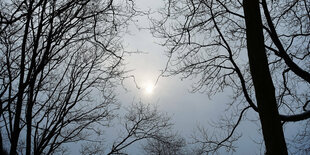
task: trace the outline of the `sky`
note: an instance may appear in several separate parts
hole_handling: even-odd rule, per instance
[[[129,106],[131,103],[140,101],[146,104],[156,105],[160,111],[165,112],[171,117],[174,124],[174,131],[180,134],[189,144],[191,141],[191,137],[196,130],[198,126],[208,129],[211,128],[209,122],[216,122],[222,116],[226,114],[227,103],[231,103],[231,91],[227,90],[221,93],[218,93],[210,98],[206,93],[191,93],[190,91],[195,79],[188,79],[180,80],[179,76],[160,77],[156,84],[158,77],[165,66],[168,59],[165,55],[165,48],[160,45],[161,40],[153,37],[149,30],[142,28],[148,28],[150,24],[146,16],[135,17],[136,23],[129,25],[128,34],[123,37],[124,49],[130,52],[140,51],[140,54],[133,54],[125,58],[126,69],[131,71],[127,75],[134,75],[136,83],[130,78],[124,81],[124,87],[119,87],[116,92],[120,103],[124,107]],[[248,120],[243,120],[236,130],[243,136],[235,143],[237,150],[232,154],[264,154],[263,150],[264,146],[258,143],[262,143],[262,136],[259,130],[260,128],[259,121],[250,121],[258,116],[252,109],[247,112]],[[137,7],[145,11],[150,10],[155,11],[163,5],[163,1],[147,0],[135,0]],[[106,130],[107,140],[107,144],[111,144],[120,131],[114,126]],[[138,155],[142,155],[140,142],[128,147],[125,151],[130,154]],[[294,126],[285,129],[286,137],[295,131]],[[71,155],[78,153],[78,149],[71,151]],[[225,150],[219,154],[228,154]],[[137,84],[140,89],[135,85]]]
[[[198,126],[212,130],[209,122],[216,122],[221,116],[228,115],[226,111],[227,103],[230,103],[232,94],[228,89],[209,98],[207,94],[198,92],[192,94],[190,91],[195,79],[187,79],[181,80],[179,76],[160,77],[156,84],[158,77],[165,66],[168,59],[165,55],[166,48],[158,44],[163,40],[153,37],[149,30],[145,29],[149,27],[150,23],[146,16],[139,16],[135,18],[136,23],[129,25],[128,30],[129,33],[122,38],[125,50],[131,52],[139,51],[139,54],[133,54],[125,58],[126,69],[131,71],[127,75],[134,75],[136,83],[130,78],[124,81],[124,87],[119,87],[116,92],[120,103],[124,107],[129,106],[131,103],[140,101],[146,104],[156,105],[160,111],[165,112],[171,117],[174,124],[173,130],[185,138],[188,143],[192,141],[191,137],[196,130]],[[259,121],[251,121],[251,119],[257,119],[258,115],[251,109],[247,113],[247,120],[242,121],[236,131],[243,136],[234,144],[237,148],[233,154],[264,154],[264,148],[263,144],[257,144],[262,142],[262,136],[260,132],[260,128]],[[138,9],[155,11],[163,5],[163,1],[145,0],[135,0]],[[111,144],[117,135],[119,131],[116,126],[106,130],[107,140],[107,144]],[[142,155],[140,142],[128,147],[125,151],[130,154],[138,155]],[[296,130],[296,124],[284,129],[285,137],[290,137]],[[219,154],[230,154],[224,150]],[[77,151],[72,154],[78,153]],[[137,86],[141,88],[139,90]]]
[[[163,70],[167,61],[167,57],[165,55],[165,48],[158,44],[161,40],[154,38],[150,32],[146,29],[138,29],[141,28],[149,27],[150,25],[146,17],[138,17],[136,25],[129,25],[129,34],[124,37],[124,46],[126,51],[139,51],[143,53],[139,54],[134,54],[124,60],[126,60],[126,68],[132,70],[129,75],[134,75],[137,85],[142,89],[137,89],[132,79],[125,80],[125,85],[126,91],[121,88],[118,92],[118,96],[122,105],[128,105],[133,101],[142,101],[143,103],[156,104],[160,110],[168,113],[168,115],[172,117],[172,121],[174,124],[174,130],[182,135],[190,143],[190,137],[198,125],[208,128],[208,122],[215,121],[224,113],[226,103],[230,102],[229,91],[223,92],[209,98],[205,93],[189,93],[194,80],[189,79],[181,80],[178,76],[168,77],[161,77],[156,85],[155,85],[152,93],[146,93],[144,87],[155,83],[162,70]],[[257,126],[253,123],[244,123],[239,127],[243,137],[237,143],[238,150],[237,150],[236,154],[252,154],[256,152],[261,155],[259,145],[255,144],[255,140],[259,140],[258,136],[260,136],[257,130]],[[153,10],[160,7],[163,1],[145,0],[137,0],[136,3],[139,8],[145,10],[151,9]],[[141,153],[137,149],[138,145],[133,145],[127,149],[129,154],[137,154]],[[220,154],[226,154],[224,151]]]
[[[148,28],[150,24],[146,16],[139,16],[135,18],[137,23],[129,25],[127,34],[122,38],[125,50],[131,52],[140,51],[141,53],[133,54],[125,58],[126,69],[131,71],[126,74],[135,76],[135,83],[132,78],[125,79],[123,87],[119,87],[116,92],[119,102],[124,107],[129,106],[131,103],[140,101],[146,104],[157,105],[159,110],[167,113],[171,117],[174,124],[173,130],[178,133],[190,143],[192,134],[196,131],[198,126],[206,128],[211,128],[209,123],[213,121],[217,121],[220,117],[226,114],[227,103],[231,102],[232,93],[228,89],[209,98],[207,94],[198,92],[192,94],[190,91],[195,79],[187,79],[181,80],[179,76],[162,77],[158,78],[165,66],[168,59],[165,55],[166,48],[158,44],[162,41],[153,37],[149,30],[143,28]],[[238,133],[242,133],[242,138],[236,143],[237,149],[233,154],[263,154],[263,145],[256,144],[262,141],[262,135],[260,134],[258,121],[244,120],[237,129]],[[144,11],[150,10],[155,11],[163,5],[163,0],[135,0],[138,8]],[[113,127],[106,130],[107,137],[107,144],[111,144],[119,130]],[[142,155],[140,144],[138,143],[127,148],[125,152],[135,155]],[[289,135],[295,131],[294,127],[285,129],[285,133]],[[253,110],[249,110],[249,118],[257,118],[257,114],[254,113]],[[70,154],[78,154],[79,149],[74,148]],[[220,154],[229,154],[226,152],[220,152]],[[137,86],[141,88],[139,90]]]

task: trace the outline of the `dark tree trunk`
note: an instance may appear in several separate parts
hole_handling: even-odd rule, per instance
[[[268,65],[268,62],[264,46],[264,41],[263,30],[260,11],[259,4],[259,0],[244,0],[243,5],[245,17],[246,25],[247,46],[250,68],[251,73],[255,90],[256,97],[261,125],[266,148],[266,153],[271,155],[276,154],[287,154],[287,149],[280,119],[275,96],[275,90],[270,73]]]
[[[17,99],[15,114],[14,123],[13,133],[12,131],[11,136],[11,142],[10,155],[16,155],[17,153],[17,147],[21,130],[20,125],[21,114],[23,103],[23,98],[25,87],[24,81],[25,69],[25,62],[26,54],[27,46],[26,48],[27,43],[27,39],[29,30],[32,12],[32,6],[34,1],[32,0],[31,0],[29,4],[28,12],[26,18],[25,28],[24,32],[22,45],[21,50],[21,55],[20,70],[20,74]]]

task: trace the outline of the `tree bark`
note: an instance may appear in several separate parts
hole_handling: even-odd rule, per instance
[[[279,114],[276,101],[275,94],[275,90],[270,73],[268,65],[268,61],[265,50],[264,45],[264,41],[263,30],[260,11],[259,4],[259,0],[243,0],[243,7],[245,16],[246,28],[247,43],[248,55],[250,67],[251,74],[253,81],[255,92],[258,108],[259,115],[262,128],[263,135],[266,148],[266,154],[287,154],[287,149],[284,136]]]
[[[16,155],[17,153],[17,147],[21,130],[20,125],[21,114],[23,103],[23,98],[25,87],[24,81],[25,69],[25,64],[27,39],[29,30],[32,12],[32,6],[34,1],[32,0],[31,0],[29,4],[29,6],[26,18],[25,28],[24,32],[22,45],[21,50],[20,74],[18,90],[18,94],[16,106],[14,122],[14,128],[12,133],[11,134],[11,142],[10,155]]]

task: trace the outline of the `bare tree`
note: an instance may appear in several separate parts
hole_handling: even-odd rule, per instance
[[[111,146],[107,145],[106,139],[96,138],[83,144],[80,150],[80,154],[109,154],[127,154],[126,150],[129,146],[136,145],[141,145],[148,155],[152,149],[161,149],[159,154],[176,154],[185,153],[180,151],[186,146],[185,139],[181,137],[172,130],[172,125],[170,118],[167,114],[158,110],[156,106],[139,102],[140,103],[134,103],[129,106],[124,108],[125,111],[119,110],[119,119],[120,123],[117,123],[110,127],[113,129],[114,134],[117,133],[117,135],[112,137],[112,141]],[[156,147],[160,146],[160,148]]]
[[[148,139],[146,145],[143,146],[143,149],[146,154],[151,155],[182,155],[189,154],[185,148],[186,146],[186,142],[184,138],[176,134],[171,134],[171,135],[166,137],[164,141],[163,140],[155,139]]]
[[[165,113],[158,111],[156,107],[150,106],[152,105],[140,103],[133,104],[126,110],[126,114],[122,121],[122,129],[120,133],[121,135],[114,142],[108,154],[124,154],[124,150],[129,146],[137,142],[149,139],[161,141],[169,143],[169,139],[171,136],[169,133],[173,132],[171,130],[172,124],[170,118]]]
[[[264,54],[265,49],[267,57],[263,58],[270,70],[262,69],[272,76],[268,79],[254,75],[252,65],[253,60],[247,58],[247,54],[251,52],[246,42],[250,40],[248,34],[246,24],[249,20],[243,13],[243,8],[251,10],[255,8],[244,6],[242,1],[218,0],[186,0],[182,1],[168,0],[165,6],[161,12],[163,19],[157,20],[152,20],[154,24],[152,29],[154,36],[165,39],[164,46],[168,47],[168,51],[169,61],[163,75],[171,75],[182,74],[183,78],[196,77],[197,81],[193,91],[203,91],[211,95],[224,91],[228,88],[233,90],[233,100],[227,109],[238,109],[230,112],[236,117],[230,118],[229,123],[224,126],[220,126],[226,131],[224,136],[220,139],[216,136],[206,136],[200,139],[196,139],[197,144],[202,144],[202,152],[214,152],[221,148],[225,148],[229,151],[234,149],[232,143],[237,140],[239,136],[234,136],[236,129],[247,113],[251,109],[259,114],[262,122],[262,115],[267,116],[265,120],[279,124],[277,132],[281,135],[282,130],[279,121],[280,119],[283,124],[290,125],[286,122],[294,122],[298,121],[309,122],[310,112],[308,107],[309,99],[309,71],[309,47],[310,32],[309,25],[310,21],[309,14],[309,1],[272,1],[268,3],[264,0],[260,3],[259,9],[255,13],[263,12],[263,16],[257,16],[253,19],[260,28],[258,21],[262,21],[261,28],[263,31],[263,42],[264,46],[260,52],[254,48],[254,52]],[[266,83],[258,85],[265,86],[267,85],[271,87],[266,92],[270,91],[274,109],[281,114],[274,113],[274,119],[278,118],[278,122],[264,113],[269,111],[260,109],[263,100],[258,98],[263,93],[257,90],[257,83],[253,82],[255,78],[269,81],[269,84]],[[264,64],[259,63],[253,66],[259,68]],[[254,36],[253,38],[257,41],[258,36]],[[267,131],[266,130],[263,124],[263,130]],[[252,4],[255,2],[248,2]]]
[[[262,128],[262,131],[266,148],[266,154],[288,154],[280,118],[275,95],[275,91],[270,72],[268,64],[268,60],[266,55],[264,43],[263,28],[260,11],[259,0],[253,1],[244,0],[243,5],[245,17],[246,27],[246,33],[247,47],[249,62],[250,70],[256,97],[258,111]]]
[[[0,99],[1,133],[0,140],[3,148],[9,149],[11,155],[19,153],[24,154],[49,154],[57,152],[65,143],[87,140],[89,134],[98,132],[104,128],[95,128],[92,126],[105,126],[113,116],[113,110],[117,108],[115,97],[113,89],[123,74],[122,63],[124,53],[120,44],[119,38],[128,22],[135,14],[134,3],[129,0],[114,1],[110,0],[29,0],[0,1]]]
[[[83,155],[103,155],[105,152],[105,146],[106,146],[103,142],[99,140],[100,141],[93,141],[85,143],[81,145],[82,147],[80,149],[80,153]]]

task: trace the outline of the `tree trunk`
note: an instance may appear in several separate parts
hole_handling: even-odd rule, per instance
[[[280,119],[275,96],[275,90],[270,73],[268,65],[268,62],[264,46],[264,41],[263,30],[260,11],[259,4],[259,0],[244,0],[243,3],[246,25],[247,47],[251,74],[253,81],[258,108],[259,115],[264,139],[266,148],[266,153],[271,155],[276,154],[287,154],[287,149]]]
[[[17,99],[15,111],[14,126],[13,130],[11,134],[11,142],[10,155],[16,155],[17,153],[17,149],[19,138],[20,133],[21,131],[20,124],[22,108],[23,104],[23,100],[25,88],[24,80],[25,70],[25,64],[26,54],[27,46],[26,48],[30,24],[32,12],[32,6],[34,1],[32,0],[31,0],[29,4],[29,6],[26,18],[25,28],[24,32],[22,45],[21,49],[20,75],[19,82]]]

